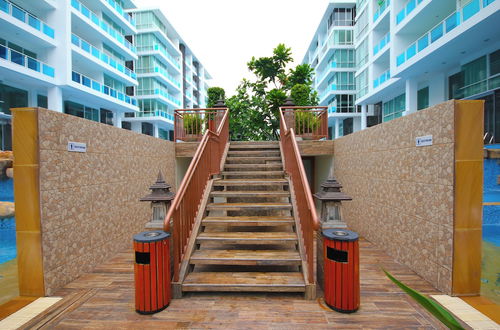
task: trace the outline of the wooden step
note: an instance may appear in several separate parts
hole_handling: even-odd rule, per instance
[[[230,150],[228,152],[228,157],[279,157],[280,155],[279,149],[278,151],[268,150],[244,150],[242,151],[238,150],[234,151]]]
[[[265,186],[284,185],[288,185],[288,181],[285,179],[223,179],[214,181],[214,186]]]
[[[279,141],[230,141],[230,145],[236,145],[240,146],[241,145],[262,145],[260,144],[267,145],[275,145],[279,146]]]
[[[259,149],[274,150],[278,150],[279,152],[279,144],[236,144],[236,145],[231,143],[229,149],[230,151],[235,150],[254,150]]]
[[[258,169],[264,171],[272,169],[280,169],[283,167],[281,163],[270,163],[266,164],[225,164],[224,168],[227,169],[250,169],[254,170]]]
[[[274,203],[270,202],[262,203],[257,203],[211,203],[206,206],[207,210],[221,210],[230,211],[251,210],[288,210],[292,209],[291,203]]]
[[[219,242],[225,244],[272,244],[297,243],[297,237],[296,233],[290,232],[203,232],[198,235],[197,240],[198,243],[207,242]]]
[[[191,257],[190,264],[228,265],[245,265],[252,266],[275,265],[301,265],[301,259],[298,251],[270,250],[197,250]]]
[[[229,156],[226,158],[226,162],[238,162],[241,164],[265,164],[268,162],[280,162],[281,164],[281,157],[256,156],[248,157],[231,157]]]
[[[302,273],[298,272],[194,272],[188,274],[182,285],[182,291],[236,291],[257,292],[261,291],[272,292],[305,292],[305,285]]]
[[[235,197],[254,197],[271,198],[290,197],[290,191],[212,191],[209,196],[216,197],[224,197],[228,198]]]
[[[242,176],[240,175],[247,176],[261,176],[284,175],[284,171],[222,171],[221,174],[225,176]]]
[[[295,223],[293,217],[281,216],[211,216],[209,217],[205,217],[202,221],[202,225],[218,225],[241,226],[271,226],[292,225]]]

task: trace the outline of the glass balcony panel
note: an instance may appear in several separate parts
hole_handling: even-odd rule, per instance
[[[405,9],[404,8],[397,14],[396,19],[396,24],[398,24],[406,17],[405,13]]]
[[[8,54],[7,47],[0,45],[0,58],[7,59],[8,59]]]
[[[71,3],[72,7],[78,10],[80,9],[80,5],[78,1],[76,0],[71,0]]]
[[[80,8],[80,12],[85,16],[88,18],[90,18],[90,13],[89,9],[84,6],[81,6]]]
[[[40,20],[31,15],[28,15],[28,23],[29,25],[37,30],[40,30],[41,28],[41,24]]]
[[[430,36],[431,34],[431,43],[432,43],[436,41],[443,36],[443,25],[442,23],[440,24],[432,30],[431,31]]]
[[[400,54],[397,58],[397,66],[398,66],[404,63],[405,61],[405,53]]]
[[[485,7],[494,2],[496,0],[483,0],[483,7]]]
[[[407,60],[413,57],[416,53],[416,44],[414,44],[409,47],[408,48],[406,52],[406,58]]]
[[[81,40],[81,48],[87,52],[90,52],[90,44],[83,40]]]
[[[458,11],[450,16],[445,20],[446,32],[447,33],[454,29],[456,27],[460,24],[460,17]]]
[[[100,54],[99,50],[95,49],[97,48],[92,47],[91,52],[93,56],[99,59],[100,58]]]
[[[465,21],[467,20],[478,12],[479,12],[480,8],[480,1],[478,0],[472,0],[472,1],[463,7],[463,12],[462,10],[463,16],[463,21]]]
[[[428,41],[428,36],[426,33],[426,35],[419,39],[417,43],[418,45],[418,51],[420,51],[424,49],[428,46],[429,42]]]
[[[12,11],[12,16],[17,19],[23,22],[26,22],[26,12],[23,10],[14,5],[11,5]]]
[[[27,57],[27,64],[28,68],[38,72],[40,72],[40,62],[30,57]]]
[[[412,0],[408,2],[408,5],[407,3],[405,10],[406,8],[406,15],[408,15],[414,10],[416,6],[416,1],[414,0]]]
[[[54,68],[51,67],[45,64],[43,64],[42,69],[42,73],[48,76],[53,77],[55,76],[55,72]]]
[[[79,83],[80,83],[81,75],[79,73],[73,72],[72,73],[72,81]]]
[[[97,90],[95,91],[100,91],[101,89],[101,87],[99,83],[95,81],[92,81],[92,89]]]
[[[90,78],[86,77],[87,76],[82,76],[82,83],[84,86],[91,87],[91,82]]]
[[[101,87],[103,88],[102,92],[107,95],[109,95],[109,87],[104,85]]]
[[[25,64],[25,55],[16,51],[15,51],[11,49],[11,62],[24,66]]]
[[[124,94],[120,92],[119,91],[117,95],[118,97],[117,98],[122,101],[124,101]]]
[[[72,44],[76,45],[74,46],[79,46],[79,40],[80,40],[76,35],[72,34],[71,39]]]
[[[8,2],[4,0],[0,0],[0,10],[5,11],[3,12],[9,13],[9,4]]]
[[[55,34],[54,29],[53,29],[45,24],[43,24],[43,33],[52,38],[54,38]]]
[[[116,90],[112,89],[110,89],[110,95],[115,98],[116,98],[116,92],[117,94]]]

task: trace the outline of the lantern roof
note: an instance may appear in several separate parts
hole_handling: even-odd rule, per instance
[[[169,201],[173,199],[175,195],[174,193],[170,191],[171,185],[165,182],[161,171],[160,169],[157,180],[154,184],[150,186],[151,193],[141,198],[140,201]]]
[[[321,185],[321,190],[315,194],[314,193],[314,197],[322,201],[335,201],[352,200],[352,197],[345,194],[341,191],[342,186],[333,176],[324,181]]]

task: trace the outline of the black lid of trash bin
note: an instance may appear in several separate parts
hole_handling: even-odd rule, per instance
[[[150,231],[142,232],[133,236],[133,238],[135,242],[144,243],[149,243],[159,241],[166,239],[170,237],[170,233],[159,230],[155,230],[157,231]]]
[[[349,230],[343,229],[334,228],[332,229],[326,229],[322,231],[323,236],[328,239],[332,240],[341,241],[354,241],[358,240],[359,236],[357,233]]]

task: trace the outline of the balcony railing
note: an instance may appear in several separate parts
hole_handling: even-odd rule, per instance
[[[191,141],[200,141],[207,130],[213,130],[220,125],[225,113],[225,109],[221,108],[208,108],[206,109],[179,109],[174,111],[175,122],[174,125],[174,131],[175,141],[179,140],[188,142]]]
[[[148,111],[142,112],[144,111],[139,112],[131,113],[128,117],[132,116],[137,118],[156,117],[160,117],[165,118],[172,121],[174,120],[174,116],[165,111],[161,110],[154,110],[152,111]]]
[[[71,40],[73,44],[98,59],[102,62],[108,65],[135,80],[137,79],[136,73],[124,66],[124,64],[119,62],[114,58],[96,48],[88,42],[82,39],[73,33]]]
[[[136,99],[114,89],[106,85],[100,83],[78,72],[72,71],[72,81],[76,82],[89,88],[93,90],[104,94],[137,107],[137,101]]]
[[[134,45],[133,45],[119,32],[113,28],[107,23],[102,20],[93,12],[77,0],[71,0],[72,7],[78,11],[97,27],[134,53],[138,52],[137,51]]]
[[[156,44],[152,46],[140,46],[138,47],[138,51],[159,51],[169,59],[173,65],[179,69],[180,69],[180,65],[177,59],[176,59],[161,45]]]
[[[0,58],[7,60],[11,62],[27,68],[53,78],[55,77],[55,70],[50,66],[38,60],[19,52],[1,45],[0,46]]]
[[[448,33],[473,16],[483,8],[494,2],[496,0],[473,0],[444,19],[418,39],[396,58],[397,67],[403,64],[424,49],[441,38],[443,36]]]
[[[154,89],[144,89],[138,90],[137,96],[138,95],[159,95],[167,99],[173,103],[177,106],[180,106],[181,102],[176,98],[171,95],[166,91],[162,89],[156,88]]]
[[[397,14],[396,19],[396,25],[397,25],[402,22],[405,18],[407,16],[422,2],[424,1],[422,0],[411,0],[407,2],[407,3],[401,11]]]
[[[373,84],[373,88],[376,88],[384,83],[390,79],[390,70],[387,70],[380,75],[380,76],[375,79],[374,78]]]
[[[382,17],[382,15],[387,8],[388,8],[390,4],[390,0],[385,0],[375,13],[373,18],[373,22],[376,22],[381,15]]]
[[[55,33],[54,29],[53,29],[44,22],[16,5],[6,0],[0,0],[0,10],[8,14],[22,22],[26,24],[43,33],[53,39],[54,39]]]
[[[374,56],[387,45],[390,41],[390,33],[388,32],[379,42],[379,43],[374,46],[373,53]]]
[[[120,5],[119,3],[113,0],[105,0],[114,10],[128,21],[131,25],[135,27],[135,20],[129,15],[124,10]]]
[[[176,86],[180,88],[181,85],[179,81],[169,74],[168,71],[161,67],[157,66],[152,66],[150,67],[138,68],[136,72],[140,74],[153,73],[158,73],[165,77],[169,82]]]
[[[304,252],[303,259],[305,263],[304,276],[305,283],[311,284],[315,284],[314,265],[314,257],[316,253],[314,247],[315,233],[319,228],[319,223],[316,211],[316,207],[312,197],[311,191],[303,164],[296,139],[295,126],[292,121],[288,126],[284,112],[293,114],[297,112],[304,113],[308,112],[307,108],[294,107],[280,108],[280,137],[284,160],[284,168],[290,179],[290,187],[293,191],[295,198],[294,213],[298,222],[297,231],[302,232],[299,236],[303,242]],[[326,125],[327,119],[326,109],[323,109]]]

